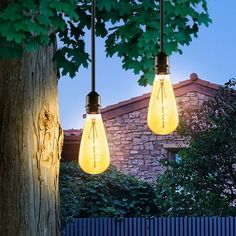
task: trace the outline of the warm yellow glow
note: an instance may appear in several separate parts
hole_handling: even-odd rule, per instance
[[[167,75],[156,75],[154,81],[150,100],[149,105],[147,122],[149,127],[153,132],[157,134],[164,135],[168,134],[172,132],[177,128],[179,121],[178,112],[174,93],[172,85],[170,79],[169,74]]]
[[[89,174],[98,174],[104,172],[108,167],[110,163],[110,158],[108,144],[104,127],[102,119],[101,114],[87,114],[84,128],[80,145],[79,158],[79,164],[83,171]]]

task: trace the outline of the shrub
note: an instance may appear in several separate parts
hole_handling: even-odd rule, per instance
[[[190,142],[190,146],[180,151],[181,160],[177,162],[165,160],[166,170],[165,174],[160,176],[156,184],[157,200],[161,205],[164,215],[184,216],[188,215],[199,216],[209,216],[213,215],[222,216],[236,216],[236,210],[235,204],[236,194],[236,121],[236,91],[232,89],[236,84],[236,80],[232,79],[223,87],[219,91],[216,96],[210,99],[202,106],[200,110],[191,113],[187,119],[182,121],[182,126],[181,133],[186,136],[191,136]]]
[[[77,217],[136,217],[155,216],[160,213],[155,200],[155,192],[152,185],[144,181],[139,180],[136,178],[122,173],[112,166],[104,173],[99,175],[90,175],[83,173],[76,163],[70,162],[72,163],[61,163],[60,176],[61,209],[62,223],[64,225],[68,222]]]

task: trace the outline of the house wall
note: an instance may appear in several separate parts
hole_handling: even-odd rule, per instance
[[[188,143],[188,139],[179,137],[175,131],[173,134],[162,136],[153,134],[148,128],[146,123],[147,117],[147,107],[127,114],[118,116],[105,122],[110,150],[111,158],[111,163],[124,173],[130,174],[144,180],[150,181],[154,181],[158,175],[162,174],[164,170],[163,166],[160,164],[160,160],[169,156],[169,154],[179,148],[186,146]],[[188,109],[195,109],[202,105],[203,101],[210,97],[203,94],[195,92],[191,92],[177,98],[177,102],[180,114],[184,115]]]

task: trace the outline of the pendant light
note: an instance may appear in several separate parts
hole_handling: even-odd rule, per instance
[[[170,80],[170,76],[168,62],[168,58],[164,51],[164,36],[163,38],[164,30],[164,4],[163,0],[160,0],[160,52],[155,59],[155,76],[153,84],[152,91],[149,103],[147,122],[149,128],[156,134],[165,135],[169,134],[174,131],[177,127],[179,122],[178,112],[174,93],[172,85]]]
[[[87,95],[86,102],[86,116],[85,123],[80,145],[79,156],[79,165],[83,171],[89,174],[99,174],[105,171],[108,167],[110,163],[110,157],[107,139],[105,130],[100,112],[100,98],[99,94],[95,90],[95,7],[95,0],[92,0],[91,9],[91,54],[92,59],[91,66],[91,92]]]

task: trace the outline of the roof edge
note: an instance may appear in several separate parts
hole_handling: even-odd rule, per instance
[[[175,96],[178,97],[188,93],[188,92],[195,91],[204,94],[208,96],[214,96],[214,95],[218,90],[220,86],[221,85],[217,84],[204,80],[198,78],[197,74],[193,73],[190,75],[190,79],[178,82],[179,83],[173,84],[173,88],[175,93]],[[139,102],[140,100],[144,100],[149,99],[151,93],[150,92],[142,95],[125,100],[112,105],[107,106],[101,109],[101,113],[106,117],[105,113],[106,113],[112,110],[117,109],[124,106],[130,105],[130,104]],[[182,89],[187,86],[191,89]],[[204,88],[206,89],[200,89],[202,88],[200,87]]]

